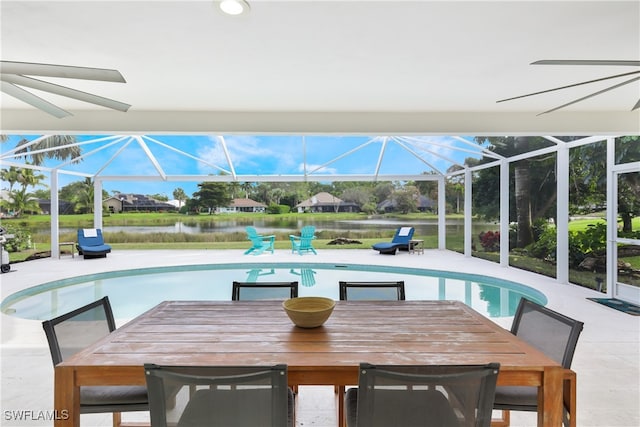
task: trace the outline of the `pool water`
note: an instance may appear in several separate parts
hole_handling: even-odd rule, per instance
[[[82,276],[41,284],[8,296],[0,306],[2,313],[27,319],[47,320],[108,295],[117,320],[131,319],[165,300],[231,300],[232,281],[253,282],[284,281],[299,281],[299,296],[323,296],[339,300],[339,281],[405,281],[406,300],[459,300],[488,317],[512,317],[521,297],[525,297],[544,305],[548,300],[541,292],[522,284],[484,276],[443,271],[398,267],[347,264],[343,265],[312,263],[239,263],[235,264],[215,264],[180,266],[126,270]]]

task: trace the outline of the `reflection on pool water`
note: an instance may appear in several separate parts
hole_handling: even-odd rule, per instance
[[[3,313],[22,318],[40,320],[50,319],[105,296],[109,296],[116,319],[131,319],[165,300],[231,300],[232,281],[260,282],[275,281],[299,281],[299,296],[323,296],[339,300],[338,281],[389,281],[404,280],[407,300],[458,300],[489,317],[504,317],[513,316],[521,296],[545,305],[547,300],[543,293],[524,285],[487,276],[412,268],[347,264],[343,265],[312,263],[239,263],[235,264],[214,264],[135,269],[81,276],[42,284],[8,296],[0,306]]]

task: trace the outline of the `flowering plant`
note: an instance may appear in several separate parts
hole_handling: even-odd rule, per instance
[[[498,252],[500,249],[500,235],[499,231],[490,231],[484,232],[484,231],[479,234],[480,243],[486,252]]]

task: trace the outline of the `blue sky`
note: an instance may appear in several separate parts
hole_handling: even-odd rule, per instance
[[[215,136],[197,135],[104,136],[98,135],[81,135],[77,137],[84,157],[79,164],[64,164],[60,169],[106,176],[159,176],[158,168],[150,158],[149,153],[166,175],[202,175],[230,173],[233,167],[237,175],[301,175],[306,165],[307,173],[326,175],[329,182],[334,174],[374,174],[383,145],[383,138],[368,136],[232,135]],[[473,148],[452,137],[398,137],[387,142],[379,174],[418,174],[431,171],[435,168],[444,171],[452,164],[451,160],[462,163],[466,157],[475,156],[464,150]],[[104,189],[111,193],[116,192],[150,194],[164,194],[171,199],[173,190],[180,187],[190,196],[197,188],[198,181],[168,182],[155,181],[151,182],[131,180],[127,181],[104,181]],[[7,163],[16,160],[6,157],[21,138],[34,140],[38,135],[12,135],[2,146],[3,159],[2,168],[8,168]],[[84,178],[77,175],[60,174],[60,187]],[[45,167],[60,167],[60,160],[47,160]],[[228,162],[223,146],[224,139],[232,166]],[[468,141],[473,142],[473,137],[465,137]],[[7,183],[3,182],[2,188],[7,189]]]

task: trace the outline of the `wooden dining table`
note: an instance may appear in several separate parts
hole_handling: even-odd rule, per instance
[[[342,391],[348,385],[358,385],[358,363],[402,365],[442,365],[500,363],[498,385],[538,386],[538,425],[548,427],[561,426],[563,410],[563,368],[556,362],[461,302],[453,301],[338,301],[331,317],[322,327],[305,329],[294,326],[278,301],[165,301],[129,322],[91,346],[68,358],[55,367],[55,409],[70,414],[55,420],[55,427],[79,426],[79,387],[87,385],[145,385],[143,363],[171,365],[266,365],[283,363],[287,365],[290,385],[331,385]],[[344,402],[337,392],[338,426],[344,426]]]

